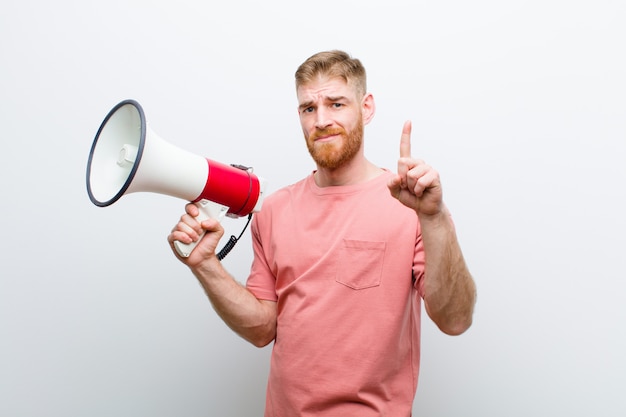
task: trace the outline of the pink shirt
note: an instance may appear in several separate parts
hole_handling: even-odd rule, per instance
[[[265,417],[346,416],[410,416],[418,380],[421,299],[423,289],[424,255],[418,219],[414,211],[404,206],[391,196],[386,185],[391,173],[387,172],[372,180],[356,185],[319,188],[311,175],[266,197],[261,211],[255,215],[252,225],[254,260],[246,287],[258,298],[277,302],[277,333],[273,348],[267,393]]]

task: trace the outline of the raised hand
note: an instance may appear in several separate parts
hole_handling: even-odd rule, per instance
[[[410,121],[406,121],[403,127],[400,142],[400,156],[398,163],[397,175],[389,181],[388,186],[393,197],[397,198],[400,202],[409,207],[414,209],[418,214],[425,215],[435,215],[441,213],[443,209],[442,193],[442,189],[438,172],[422,160],[414,159],[411,155],[411,132],[412,126]]]

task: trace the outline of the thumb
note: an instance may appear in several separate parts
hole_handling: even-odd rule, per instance
[[[396,175],[389,179],[389,180],[387,184],[388,189],[390,190],[390,194],[395,198],[399,198],[400,193],[401,189],[401,179],[399,175]]]

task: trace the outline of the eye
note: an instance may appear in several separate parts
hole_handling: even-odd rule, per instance
[[[331,107],[335,109],[337,109],[343,107],[344,105],[343,103],[335,102],[333,103],[332,103]]]

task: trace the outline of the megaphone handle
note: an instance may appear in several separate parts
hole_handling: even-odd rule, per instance
[[[229,209],[229,207],[207,200],[201,200],[195,203],[199,209],[199,214],[195,219],[200,222],[210,218],[216,219],[221,222],[222,219]],[[174,242],[174,246],[178,254],[182,257],[188,257],[204,234],[202,234],[198,240],[189,244],[187,244],[177,241]]]

